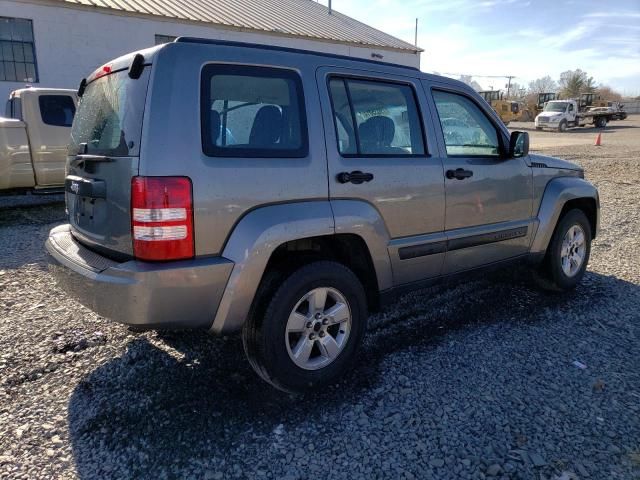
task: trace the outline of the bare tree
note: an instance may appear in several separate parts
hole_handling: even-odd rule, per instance
[[[477,82],[473,79],[471,75],[461,75],[459,79],[462,82],[472,87],[475,91],[479,91],[483,90],[482,86]]]
[[[513,98],[518,99],[524,97],[526,90],[523,86],[516,82],[512,82],[510,86],[509,93],[509,98]]]
[[[561,93],[564,98],[574,98],[578,97],[583,93],[595,92],[595,82],[593,78],[588,76],[588,74],[580,69],[570,70],[561,73],[559,82]]]
[[[611,101],[618,101],[622,100],[622,95],[610,87],[605,85],[600,85],[597,90],[598,94],[602,100]]]
[[[540,93],[556,92],[558,88],[557,84],[550,76],[546,76],[535,80],[529,83],[528,94],[535,94],[535,96]]]

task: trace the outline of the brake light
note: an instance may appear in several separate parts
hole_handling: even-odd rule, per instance
[[[194,254],[193,215],[192,185],[190,179],[186,177],[133,177],[131,185],[131,215],[134,256],[142,260],[175,260],[192,258]]]
[[[92,81],[107,75],[111,73],[112,72],[112,68],[111,64],[105,64],[94,71],[94,72],[91,79]]]

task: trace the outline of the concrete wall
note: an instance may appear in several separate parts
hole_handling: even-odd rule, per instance
[[[32,19],[33,25],[39,82],[32,85],[43,87],[76,88],[81,80],[99,66],[120,55],[154,45],[156,34],[179,36],[195,36],[214,39],[232,40],[292,47],[340,54],[370,59],[373,52],[383,55],[385,61],[419,67],[419,54],[357,47],[336,43],[322,42],[282,36],[231,30],[191,23],[145,17],[106,13],[88,8],[81,9],[65,7],[45,1],[20,1],[0,0],[0,16]],[[24,83],[0,81],[0,114],[4,114],[4,102],[12,90],[24,87]]]
[[[640,113],[640,101],[636,100],[632,100],[626,101],[627,100],[622,100],[621,102],[624,106],[625,111],[630,114],[636,114]]]

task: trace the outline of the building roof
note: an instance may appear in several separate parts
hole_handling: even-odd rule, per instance
[[[289,36],[297,36],[315,40],[353,44],[353,45],[414,52],[423,51],[413,45],[333,10],[330,15],[327,7],[312,0],[58,0],[72,6],[79,6],[116,11],[127,13],[177,19],[176,20],[213,24],[227,28],[247,30]]]

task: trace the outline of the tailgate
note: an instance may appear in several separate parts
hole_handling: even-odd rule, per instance
[[[73,123],[65,183],[66,202],[72,234],[80,241],[114,257],[132,255],[130,200],[131,194],[131,180],[138,172],[142,122],[151,66],[146,66],[140,78],[130,78],[126,69],[99,76],[88,84],[81,99]]]

